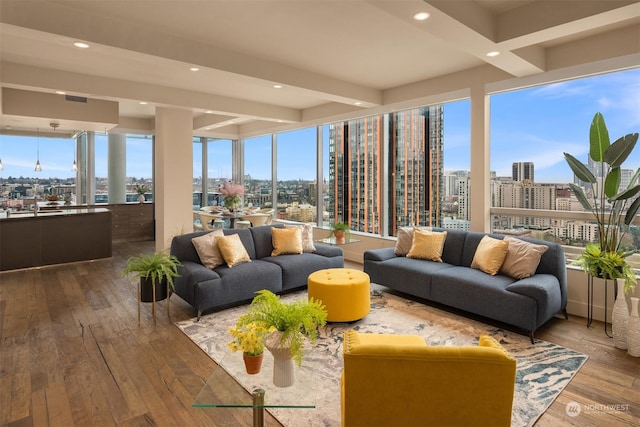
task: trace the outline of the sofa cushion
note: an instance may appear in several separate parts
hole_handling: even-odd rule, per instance
[[[216,238],[220,252],[229,268],[242,263],[251,262],[251,259],[240,238],[236,233],[228,236],[220,236]]]
[[[300,227],[294,227],[290,228],[286,228],[282,229],[272,228],[272,243],[274,247],[271,255],[274,256],[289,254],[302,254],[303,250],[302,243],[302,235]]]
[[[446,231],[440,232],[434,232],[427,230],[416,229],[413,233],[413,239],[411,248],[407,255],[408,258],[414,258],[439,262],[442,262],[442,252],[447,233]]]
[[[280,267],[282,274],[282,288],[286,291],[293,289],[307,286],[307,279],[310,274],[318,270],[330,268],[339,268],[344,267],[344,260],[342,256],[328,257],[311,253],[305,253],[297,255],[284,255],[273,257],[266,257],[261,260],[272,263]]]
[[[477,248],[471,264],[471,268],[479,269],[484,272],[491,275],[495,275],[497,274],[505,259],[508,249],[508,241],[493,238],[485,235],[481,240]]]
[[[302,246],[303,252],[314,252],[316,249],[313,239],[313,226],[310,224],[301,224],[299,225],[285,225],[285,228],[300,228],[301,230],[302,242]]]
[[[509,242],[508,250],[503,264],[500,269],[500,273],[519,279],[521,279],[532,276],[535,273],[540,261],[542,254],[548,250],[548,246],[535,244],[507,236],[504,240]]]
[[[216,240],[216,236],[223,236],[224,234],[220,228],[209,233],[192,238],[191,240],[198,254],[201,263],[206,267],[212,269],[225,263],[225,261],[218,247]]]

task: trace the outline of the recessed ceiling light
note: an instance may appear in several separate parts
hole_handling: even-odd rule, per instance
[[[273,88],[277,89],[281,89],[283,86],[279,84],[275,84],[274,83]]]
[[[491,51],[486,54],[486,56],[490,57],[494,57],[499,55],[501,53],[497,51]]]
[[[428,19],[430,16],[431,15],[427,12],[419,12],[415,14],[414,13],[413,18],[414,20],[421,21]]]
[[[354,105],[362,105],[362,102],[358,102],[360,101],[356,102],[355,101]]]
[[[199,71],[199,68],[197,67],[192,67],[191,66],[190,71],[195,71],[193,72],[198,71]]]
[[[213,111],[212,110],[208,110],[204,113],[209,114],[213,114]]]
[[[57,91],[55,93],[60,95],[64,95],[67,93],[63,91]]]
[[[87,43],[81,42],[75,42],[74,45],[75,46],[79,48],[85,49],[90,47]]]
[[[212,130],[210,129],[212,128],[209,127],[205,128],[205,130]]]
[[[141,105],[147,105],[147,102],[142,101],[138,103]]]

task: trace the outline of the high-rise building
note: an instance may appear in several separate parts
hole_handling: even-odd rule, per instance
[[[353,230],[381,234],[382,197],[383,179],[388,180],[390,210],[389,233],[394,236],[397,227],[407,225],[440,225],[441,209],[444,202],[443,159],[443,106],[432,106],[381,116],[368,117],[343,123],[337,123],[329,125],[329,185],[333,188],[334,200],[329,202],[329,211],[335,220],[348,222]],[[384,130],[388,128],[388,159],[383,159]],[[382,177],[383,161],[388,161],[389,177]],[[383,121],[388,116],[388,126]]]
[[[512,165],[512,177],[513,181],[520,182],[525,182],[534,183],[534,166],[533,162],[514,162]]]

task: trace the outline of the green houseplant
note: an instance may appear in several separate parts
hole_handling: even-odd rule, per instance
[[[152,302],[154,293],[157,301],[167,298],[167,291],[166,286],[155,286],[162,283],[166,280],[167,284],[173,289],[174,285],[173,278],[178,276],[178,267],[182,265],[176,256],[161,252],[155,252],[151,254],[142,254],[129,258],[123,271],[124,275],[140,279],[141,301],[146,302]]]
[[[336,240],[336,243],[345,243],[346,239],[350,237],[350,227],[348,223],[342,222],[338,222],[331,225],[329,237],[334,236]]]
[[[290,357],[299,365],[302,360],[304,343],[307,338],[314,345],[318,336],[318,327],[325,325],[327,314],[321,302],[313,299],[305,300],[299,300],[288,303],[282,302],[279,296],[267,290],[261,290],[253,300],[248,309],[237,321],[236,328],[253,323],[261,325],[268,330],[273,328],[277,338],[277,344],[281,347],[290,347]]]
[[[596,112],[590,127],[590,137],[589,156],[600,169],[598,175],[604,178],[604,183],[600,183],[594,174],[587,166],[570,154],[564,153],[565,159],[576,177],[586,184],[587,193],[578,185],[568,184],[585,210],[592,213],[598,227],[598,242],[587,246],[575,263],[581,266],[590,275],[607,279],[624,279],[624,289],[627,294],[635,288],[636,279],[625,258],[634,252],[621,246],[627,232],[640,207],[640,198],[631,201],[640,191],[640,184],[637,185],[640,169],[636,171],[627,188],[620,188],[621,180],[621,167],[633,150],[638,139],[638,133],[628,134],[611,143],[603,115]]]

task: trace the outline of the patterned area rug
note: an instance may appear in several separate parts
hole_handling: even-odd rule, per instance
[[[526,336],[494,327],[387,293],[372,290],[371,311],[364,319],[354,323],[332,323],[323,328],[317,344],[303,360],[303,365],[313,365],[314,381],[318,382],[315,409],[268,409],[284,426],[340,426],[340,374],[342,370],[342,333],[350,328],[361,332],[407,334],[415,334],[423,336],[429,345],[477,345],[478,336],[484,333],[493,336],[517,359],[517,371],[512,420],[512,426],[524,427],[533,425],[571,380],[587,359],[586,355],[539,339],[534,346]],[[193,319],[175,324],[218,363],[227,353],[226,344],[230,339],[226,331],[247,308],[237,307],[204,316],[197,322]],[[306,298],[306,290],[284,296],[283,300]],[[252,390],[254,386],[246,381],[238,380],[247,390]],[[233,374],[233,369],[226,369],[237,379],[241,377]]]

